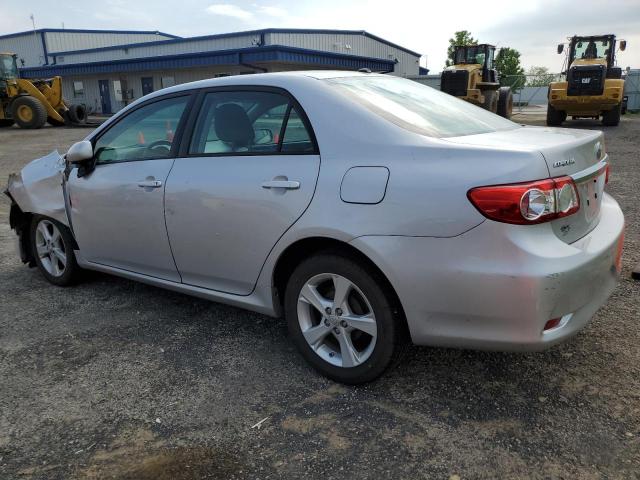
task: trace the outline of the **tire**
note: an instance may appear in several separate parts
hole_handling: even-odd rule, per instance
[[[359,384],[369,382],[379,377],[402,351],[406,341],[406,328],[403,320],[395,314],[393,294],[384,287],[385,283],[373,269],[359,264],[342,253],[325,252],[315,255],[301,263],[290,276],[285,293],[285,314],[290,335],[302,355],[317,371],[336,381],[347,384]],[[334,301],[336,287],[339,291],[342,285],[344,291],[348,291],[347,301],[336,305]],[[314,334],[317,338],[312,348],[313,339],[308,340]],[[315,307],[305,298],[311,298]],[[369,315],[365,323],[365,317],[357,315]]]
[[[74,241],[68,228],[58,222],[47,217],[37,216],[32,220],[30,232],[31,236],[31,247],[36,264],[43,276],[51,283],[58,286],[69,286],[76,282],[80,274],[80,268],[77,264],[74,252]],[[65,257],[63,261],[60,253]],[[49,234],[48,239],[45,231]]]
[[[498,91],[498,101],[497,114],[505,118],[510,119],[512,115],[513,107],[513,95],[510,87],[501,87]]]
[[[44,126],[47,120],[47,112],[45,106],[33,96],[18,96],[12,103],[12,116],[15,121],[21,128],[28,129],[38,129]]]
[[[484,99],[483,108],[493,113],[497,113],[498,105],[498,92],[491,90],[483,91]]]
[[[548,104],[547,111],[546,124],[549,126],[560,126],[566,119],[566,112],[557,110],[550,104]]]
[[[65,124],[64,119],[63,121],[59,121],[51,117],[47,117],[47,123],[48,123],[52,126],[57,127],[64,126]]]
[[[620,103],[615,107],[611,110],[603,112],[602,119],[602,124],[606,126],[616,126],[620,123],[622,104]]]
[[[68,107],[68,116],[72,123],[85,123],[87,119],[87,115],[85,106],[80,104],[73,104]]]
[[[3,128],[10,127],[14,124],[14,120],[12,119],[4,119],[0,120],[0,128]]]

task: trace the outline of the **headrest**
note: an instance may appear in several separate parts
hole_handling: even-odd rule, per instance
[[[225,142],[231,143],[235,147],[241,147],[250,145],[253,142],[255,133],[250,120],[244,109],[240,105],[229,103],[221,105],[215,109],[214,117],[216,134],[219,139]]]

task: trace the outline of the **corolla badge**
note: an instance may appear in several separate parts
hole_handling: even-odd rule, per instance
[[[553,163],[553,167],[556,168],[572,165],[576,163],[575,159],[572,157],[564,160],[558,161],[557,161]]]

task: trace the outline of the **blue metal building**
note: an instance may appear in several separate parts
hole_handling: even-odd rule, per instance
[[[44,29],[0,36],[0,51],[12,51],[18,54],[21,75],[26,78],[43,78],[59,75],[63,77],[64,97],[74,103],[85,103],[90,111],[108,114],[116,111],[131,101],[155,90],[180,83],[219,76],[305,69],[336,69],[353,70],[362,68],[404,76],[418,76],[420,54],[364,31],[337,30],[267,29],[185,38],[160,32]]]

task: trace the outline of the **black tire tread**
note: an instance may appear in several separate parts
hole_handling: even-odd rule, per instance
[[[510,119],[512,114],[513,98],[512,92],[510,87],[501,87],[498,91],[498,103],[497,114],[505,118]],[[511,104],[511,108],[509,107]]]
[[[622,110],[622,105],[621,103],[612,109],[608,111],[604,111],[602,117],[602,124],[606,126],[617,126],[620,122]]]

